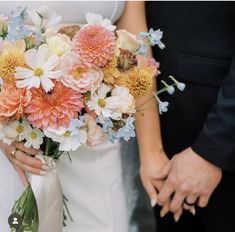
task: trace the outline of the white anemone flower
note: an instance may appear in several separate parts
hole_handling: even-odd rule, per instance
[[[94,13],[89,12],[85,14],[86,19],[88,24],[87,24],[84,26],[89,25],[99,25],[104,27],[108,30],[110,31],[114,31],[116,28],[117,27],[113,25],[111,21],[112,20],[106,19],[104,19],[101,15]]]
[[[59,71],[53,71],[55,67],[58,63],[59,62],[59,58],[58,56],[54,54],[48,59],[47,60],[48,49],[45,45],[41,45],[38,50],[36,49],[31,49],[26,52],[25,55],[26,64],[30,67],[29,68],[19,67],[16,68],[15,78],[19,80],[16,80],[16,86],[19,88],[25,88],[29,89],[34,88],[32,87],[39,88],[41,84],[42,86],[46,92],[49,92],[54,86],[54,82],[53,84],[52,79],[57,79],[61,77],[63,72]]]
[[[43,142],[44,133],[39,129],[35,128],[31,128],[26,135],[26,141],[24,145],[29,148],[30,147],[34,147],[32,148],[39,149],[40,147],[40,146]]]
[[[69,128],[62,127],[55,129],[49,127],[49,128],[44,129],[44,131],[43,131],[46,136],[50,138],[54,141],[59,143],[59,150],[62,151],[76,151],[81,145],[86,143],[87,141],[87,131],[84,129],[80,129],[78,134],[78,132],[75,133],[75,134],[71,131],[67,129]]]
[[[111,91],[111,87],[105,84],[101,84],[101,85],[96,92],[94,92],[91,96],[91,101],[87,101],[89,102],[87,104],[90,110],[94,110],[95,112],[98,116],[102,116],[106,118],[111,118],[115,120],[117,120],[121,118],[122,116],[121,112],[119,110],[121,106],[122,103],[120,97],[118,96],[113,96],[107,97],[107,94]]]
[[[51,11],[51,10],[48,6],[44,5],[37,10],[35,10],[29,11],[29,15],[33,24],[39,29],[41,30],[41,32],[46,34],[47,35],[54,31],[56,32],[57,28],[57,26],[61,23],[62,17],[57,15],[57,13]]]

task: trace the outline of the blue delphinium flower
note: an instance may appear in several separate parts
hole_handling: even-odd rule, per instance
[[[158,45],[160,49],[164,49],[165,47],[165,46],[161,41],[163,34],[163,32],[159,29],[154,31],[152,28],[147,33],[145,32],[141,32],[138,37],[143,40],[146,39],[148,40],[151,46],[153,46]]]
[[[12,41],[23,39],[31,34],[31,30],[25,26],[25,20],[26,20],[28,16],[27,13],[26,8],[18,7],[17,9],[11,12],[11,15],[12,19],[9,23],[9,27],[8,34],[6,39]]]
[[[147,52],[148,46],[145,44],[140,44],[139,48],[137,52],[137,54],[140,54],[144,56],[147,56]]]
[[[154,93],[154,95],[158,103],[159,111],[160,114],[164,113],[162,112],[167,112],[168,110],[169,102],[165,101],[166,102],[161,101],[159,97],[158,97],[156,93]]]
[[[115,131],[109,128],[107,131],[108,135],[108,140],[109,138],[110,142],[115,143],[116,140],[118,139],[117,134]]]
[[[104,131],[107,131],[108,128],[113,128],[113,123],[111,119],[109,118],[105,118],[101,116],[98,116],[96,120],[96,122],[102,125]]]
[[[177,87],[180,91],[184,91],[184,90],[186,86],[185,84],[176,80],[173,76],[169,76],[169,78],[171,78],[173,80]]]
[[[68,132],[69,131],[73,134],[71,135],[78,136],[80,135],[80,133],[79,129],[84,125],[83,121],[82,121],[78,119],[71,119],[70,124],[68,128]]]
[[[130,116],[127,120],[125,126],[119,129],[117,133],[117,137],[119,138],[123,138],[125,141],[129,141],[131,137],[135,137],[136,133],[135,135],[135,128],[134,123],[133,125],[135,119],[134,118]]]

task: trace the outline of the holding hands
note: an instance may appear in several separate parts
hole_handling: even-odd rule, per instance
[[[175,222],[179,220],[182,213],[183,213],[183,209],[188,210],[193,214],[196,214],[195,207],[196,203],[200,207],[206,207],[213,192],[219,183],[222,177],[222,170],[207,161],[194,152],[190,147],[175,156],[169,161],[163,151],[151,156],[152,158],[147,158],[142,162],[140,172],[143,184],[151,200],[152,207],[157,203],[162,206],[161,215],[163,218],[170,210],[174,215]]]

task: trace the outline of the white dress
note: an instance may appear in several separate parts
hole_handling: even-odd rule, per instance
[[[64,195],[69,199],[68,206],[74,221],[72,224],[68,219],[68,224],[63,231],[70,232],[128,232],[128,220],[123,187],[120,151],[121,146],[119,142],[113,144],[107,141],[100,145],[92,148],[84,147],[79,149],[75,152],[71,152],[72,163],[70,163],[68,156],[64,155],[58,165],[58,172],[61,182]],[[124,2],[114,1],[110,2],[92,2],[88,1],[84,2],[50,2],[42,1],[60,15],[62,15],[64,23],[77,23],[82,24],[85,22],[84,13],[89,12],[99,13],[113,21],[117,20],[120,16],[124,7]],[[0,151],[0,232],[9,232],[9,227],[7,221],[14,200],[18,198],[23,189],[19,178],[9,162]],[[42,5],[42,2],[16,2],[9,1],[7,2],[0,2],[0,14],[9,15],[10,11],[20,5],[35,9]]]

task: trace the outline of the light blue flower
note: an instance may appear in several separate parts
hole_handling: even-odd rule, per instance
[[[134,119],[133,117],[129,117],[126,122],[125,126],[119,129],[117,133],[117,137],[119,138],[123,138],[125,141],[129,141],[131,137],[135,137],[136,136],[135,131],[135,127],[133,123],[134,123]]]
[[[107,131],[107,128],[113,128],[113,123],[111,119],[109,118],[105,118],[101,116],[98,116],[96,120],[96,122],[102,125],[104,131]]]
[[[140,44],[139,48],[137,52],[137,54],[140,54],[144,56],[147,56],[147,52],[148,46],[145,44]]]
[[[180,91],[184,91],[184,90],[186,86],[185,84],[176,80],[173,76],[169,76],[169,78],[171,78],[173,80],[177,87]]]
[[[108,132],[108,139],[111,141],[109,142],[116,143],[114,142],[118,139],[117,134],[115,131],[109,128],[107,132]]]
[[[152,28],[147,33],[145,32],[141,32],[138,36],[138,38],[143,40],[146,39],[148,40],[151,46],[153,46],[158,45],[160,49],[164,49],[165,47],[165,46],[161,41],[163,34],[163,32],[159,29],[154,31]]]
[[[17,9],[11,12],[11,15],[12,19],[9,23],[9,27],[8,34],[6,39],[12,41],[23,39],[31,34],[31,30],[27,27],[26,28],[25,22],[28,16],[26,9],[27,8],[18,7]]]
[[[168,85],[165,81],[161,80],[161,81],[165,86],[167,88],[167,92],[172,95],[174,93],[175,89],[172,85]]]
[[[73,134],[71,135],[78,136],[80,135],[80,133],[79,129],[84,125],[83,121],[82,121],[78,119],[71,119],[70,124],[67,130],[71,132]]]
[[[156,93],[154,93],[154,95],[158,103],[159,111],[160,115],[161,114],[168,111],[169,102],[165,101],[166,102],[161,101],[159,97],[158,97]]]

